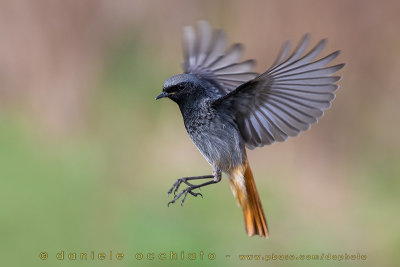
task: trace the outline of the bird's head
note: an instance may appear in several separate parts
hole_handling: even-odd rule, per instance
[[[163,87],[162,92],[156,98],[156,100],[162,98],[167,97],[174,101],[178,103],[183,100],[184,100],[189,96],[193,94],[198,86],[199,82],[197,78],[193,75],[189,74],[180,74],[173,76],[166,80]]]

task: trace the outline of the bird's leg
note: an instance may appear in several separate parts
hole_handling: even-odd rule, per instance
[[[200,193],[193,192],[194,189],[200,189],[200,188],[208,185],[217,183],[221,181],[222,174],[220,170],[214,170],[212,175],[208,175],[192,177],[186,177],[178,179],[177,180],[173,185],[171,189],[168,191],[168,195],[174,192],[174,199],[168,203],[168,206],[173,203],[175,203],[178,199],[182,197],[181,204],[182,205],[186,198],[188,193],[196,197],[199,195],[202,196],[202,194]],[[206,179],[208,178],[214,178],[210,181],[195,185],[187,181],[194,180]],[[181,191],[177,194],[175,193],[179,190],[178,189],[182,183],[185,183],[188,187]]]

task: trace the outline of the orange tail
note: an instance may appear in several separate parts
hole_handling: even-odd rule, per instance
[[[239,204],[242,208],[245,222],[246,231],[249,236],[259,235],[268,238],[269,234],[267,224],[262,206],[251,169],[247,159],[245,165],[238,168],[230,174],[230,183],[232,191],[236,198]]]

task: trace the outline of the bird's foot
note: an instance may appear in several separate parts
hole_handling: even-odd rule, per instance
[[[168,196],[172,193],[174,193],[174,197],[173,200],[168,203],[168,206],[173,203],[175,203],[178,199],[182,197],[181,203],[181,207],[182,206],[188,194],[190,194],[196,197],[200,195],[202,197],[203,197],[201,193],[195,192],[192,190],[196,189],[200,189],[201,187],[216,183],[220,181],[221,179],[221,174],[222,173],[218,172],[212,175],[208,175],[191,177],[186,177],[178,179],[176,181],[173,185],[168,192]],[[210,179],[212,178],[213,180],[203,183],[195,185],[188,181],[206,179]],[[182,183],[186,184],[188,187],[178,193],[177,193]]]
[[[181,206],[183,206],[183,204],[188,194],[188,193],[196,197],[200,195],[202,198],[203,196],[201,193],[193,192],[194,189],[198,189],[200,187],[193,185],[190,184],[186,189],[182,190],[177,194],[175,194],[181,183],[185,181],[178,179],[177,182],[176,181],[171,189],[170,188],[169,195],[171,190],[172,193],[173,188],[174,190],[174,196],[173,200],[168,203],[168,207],[171,204],[175,203],[178,199],[182,197],[181,202]],[[176,184],[178,185],[175,185]],[[175,190],[174,188],[175,187]]]

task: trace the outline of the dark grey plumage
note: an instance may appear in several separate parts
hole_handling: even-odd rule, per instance
[[[181,111],[184,121],[185,127],[189,135],[202,154],[215,170],[221,170],[226,172],[243,163],[245,159],[244,143],[234,118],[229,112],[219,112],[212,107],[215,98],[215,94],[214,90],[209,90],[211,85],[207,80],[203,80],[192,74],[181,74],[172,77],[166,81],[163,92],[167,93],[169,98],[177,103]],[[169,92],[170,89],[178,91]]]
[[[242,45],[236,43],[225,53],[226,37],[222,30],[217,30],[212,34],[210,27],[207,22],[198,22],[198,36],[192,27],[184,27],[184,61],[183,66],[185,74],[176,75],[166,81],[163,91],[168,97],[177,102],[181,110],[187,131],[196,145],[209,162],[221,161],[220,157],[224,150],[227,157],[232,157],[235,153],[226,148],[222,148],[219,139],[223,138],[227,141],[237,139],[235,151],[244,151],[244,145],[251,149],[270,144],[276,141],[281,142],[310,128],[330,105],[335,96],[334,92],[338,87],[335,83],[341,78],[332,75],[345,65],[342,64],[326,67],[332,60],[338,56],[339,51],[334,52],[323,58],[315,60],[325,46],[327,40],[322,40],[312,49],[304,55],[309,43],[310,35],[306,34],[289,57],[290,43],[286,42],[275,62],[267,71],[260,75],[252,71],[254,60],[239,62],[243,49]],[[239,132],[233,136],[230,131]]]

